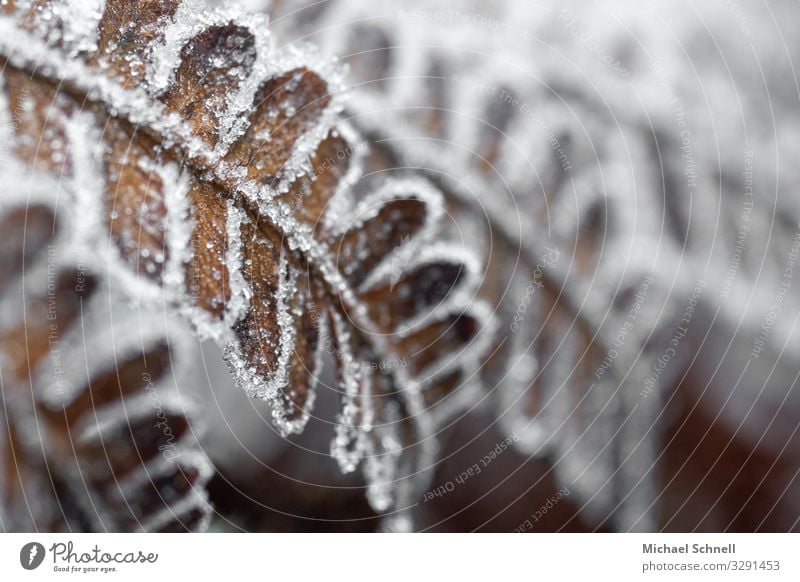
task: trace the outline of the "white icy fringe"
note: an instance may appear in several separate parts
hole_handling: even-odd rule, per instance
[[[23,26],[32,27],[35,32],[49,44],[61,46],[73,57],[79,54],[97,50],[98,26],[105,7],[105,0],[61,0],[42,2],[35,2],[31,0],[15,0],[15,18]]]
[[[339,352],[336,356],[341,361],[337,364],[344,383],[344,393],[342,397],[342,409],[337,418],[336,435],[331,445],[331,454],[337,461],[342,471],[349,474],[362,462],[367,485],[367,498],[376,512],[384,512],[397,502],[399,481],[399,458],[403,452],[399,431],[401,419],[394,402],[386,404],[386,417],[377,421],[375,412],[371,370],[352,355],[350,332],[338,313],[332,312],[331,318]]]

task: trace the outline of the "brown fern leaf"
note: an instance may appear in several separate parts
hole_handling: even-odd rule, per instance
[[[640,511],[654,502],[653,479],[637,476],[651,468],[654,458],[652,427],[660,411],[655,398],[643,398],[636,383],[664,350],[665,331],[675,324],[678,311],[667,284],[654,275],[657,256],[661,272],[672,272],[670,242],[641,234],[661,232],[660,196],[641,187],[650,177],[637,173],[648,166],[647,145],[635,132],[621,133],[609,105],[592,95],[573,100],[570,87],[544,63],[526,61],[517,40],[486,34],[482,46],[489,59],[475,53],[469,25],[448,27],[446,33],[435,19],[413,17],[426,11],[425,2],[412,2],[399,12],[390,0],[363,4],[332,0],[323,11],[301,0],[274,7],[288,40],[308,37],[351,64],[354,96],[348,107],[355,124],[370,140],[369,172],[380,173],[402,167],[436,182],[453,228],[473,243],[473,250],[486,266],[475,296],[492,307],[501,323],[480,375],[486,390],[497,385],[496,413],[507,432],[520,435],[517,444],[530,454],[549,456],[560,479],[579,492],[592,518],[614,521],[621,529],[651,527]],[[500,2],[492,6],[501,22],[516,22],[514,15],[528,16],[522,2]],[[622,151],[631,152],[630,171],[617,164],[601,165]],[[606,175],[597,168],[611,168],[620,174]],[[450,386],[462,387],[462,379],[454,377]],[[624,190],[638,184],[637,192]]]
[[[341,73],[335,64],[307,47],[275,51],[269,44],[265,22],[224,7],[209,11],[198,2],[148,2],[135,7],[122,0],[108,0],[102,13],[76,15],[80,2],[42,3],[29,11],[20,6],[0,20],[0,57],[24,96],[32,121],[18,126],[12,143],[36,143],[46,129],[36,120],[55,120],[67,152],[56,169],[51,151],[36,149],[15,152],[25,164],[67,176],[67,188],[86,214],[79,227],[81,235],[94,243],[134,297],[162,306],[164,299],[193,321],[200,334],[220,341],[237,381],[249,394],[272,402],[275,423],[284,434],[301,431],[311,413],[323,348],[334,354],[341,381],[342,411],[331,451],[346,471],[363,462],[370,499],[377,510],[403,510],[412,503],[413,486],[434,449],[432,435],[438,422],[452,415],[465,399],[435,397],[438,386],[480,364],[495,329],[491,308],[473,297],[478,284],[479,258],[446,234],[444,197],[429,181],[406,176],[365,181],[353,189],[365,160],[363,140],[338,117],[343,105]],[[11,84],[6,80],[5,104],[13,116]]]
[[[0,222],[12,236],[0,259],[6,275],[0,298],[0,354],[2,370],[4,439],[0,443],[4,474],[0,494],[0,514],[7,531],[122,531],[180,531],[204,529],[211,511],[205,487],[213,469],[197,444],[195,432],[201,429],[188,402],[169,384],[173,374],[180,376],[190,360],[186,332],[173,326],[165,328],[162,318],[132,313],[127,306],[109,297],[118,290],[101,272],[84,266],[93,262],[91,249],[81,247],[65,225],[76,218],[73,210],[62,210],[58,220],[50,199],[59,186],[44,176],[37,178],[38,186],[22,199],[7,200]],[[22,183],[26,178],[6,168],[4,174]],[[139,324],[139,334],[130,331]]]

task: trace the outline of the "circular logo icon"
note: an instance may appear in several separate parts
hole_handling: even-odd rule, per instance
[[[45,557],[45,549],[43,545],[37,542],[30,542],[23,546],[20,552],[20,562],[23,568],[27,570],[32,570],[41,565]]]

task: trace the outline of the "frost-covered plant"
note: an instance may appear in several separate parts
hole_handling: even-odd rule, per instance
[[[408,508],[435,450],[438,425],[477,397],[475,371],[488,356],[497,322],[488,303],[476,296],[482,259],[448,232],[446,199],[430,180],[408,175],[358,181],[371,154],[359,134],[339,117],[345,101],[340,66],[309,47],[276,50],[271,45],[265,20],[228,8],[209,10],[201,2],[19,2],[4,2],[0,19],[0,53],[3,63],[0,104],[10,156],[3,160],[2,176],[30,176],[17,182],[27,190],[45,191],[45,204],[69,207],[71,220],[58,222],[71,241],[89,252],[93,268],[109,278],[112,289],[142,312],[179,313],[192,323],[198,334],[220,342],[238,384],[252,396],[272,402],[274,422],[284,435],[302,430],[311,413],[324,350],[334,354],[342,403],[331,451],[344,472],[361,466],[368,483],[368,497],[375,510],[397,513],[389,527],[407,525],[401,511]],[[43,406],[68,407],[70,402],[48,401],[34,392],[33,410]],[[190,484],[201,491],[208,472],[204,468]],[[100,510],[101,527],[128,528],[128,521],[106,523]],[[22,213],[25,224],[36,215]]]
[[[1,172],[11,191],[4,192],[0,226],[5,240],[0,255],[0,365],[4,405],[1,412],[0,457],[3,468],[3,484],[0,488],[0,514],[5,531],[66,531],[88,529],[95,531],[181,531],[205,528],[211,511],[205,486],[213,471],[196,438],[203,425],[196,406],[173,380],[183,376],[195,356],[187,330],[157,312],[134,311],[122,298],[119,284],[103,270],[99,255],[70,225],[81,221],[82,209],[72,204],[58,182],[45,172],[32,177],[29,167],[9,160]]]

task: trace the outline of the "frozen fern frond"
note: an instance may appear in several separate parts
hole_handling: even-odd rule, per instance
[[[195,436],[201,428],[194,405],[181,394],[173,379],[184,375],[193,356],[188,330],[165,322],[163,315],[136,313],[115,297],[120,288],[99,269],[93,250],[82,245],[69,226],[80,214],[55,181],[42,174],[24,196],[4,194],[0,225],[5,237],[0,262],[4,276],[0,290],[0,374],[4,399],[0,456],[4,470],[0,494],[0,516],[5,531],[181,531],[205,529],[211,510],[205,486],[213,471]],[[3,163],[2,176],[21,187],[30,179],[30,170]]]
[[[530,58],[543,50],[533,40],[510,34],[494,34],[474,22],[455,18],[444,27],[425,1],[409,1],[399,10],[395,2],[378,0],[367,4],[332,0],[321,9],[314,3],[300,0],[275,6],[285,39],[307,38],[350,63],[353,96],[348,106],[355,126],[372,140],[372,172],[404,167],[435,181],[446,201],[449,216],[467,233],[476,253],[491,248],[476,296],[492,306],[502,324],[494,338],[491,359],[478,371],[486,393],[495,395],[495,412],[506,434],[519,434],[518,447],[525,453],[553,460],[554,473],[579,496],[588,516],[623,528],[650,528],[657,493],[653,477],[638,478],[655,462],[659,397],[673,380],[666,372],[654,385],[653,398],[642,398],[636,382],[649,374],[679,316],[678,298],[692,286],[679,266],[681,239],[660,235],[668,208],[652,176],[651,140],[638,125],[619,124],[630,109],[630,97],[617,101],[587,90],[583,74],[545,58]],[[522,23],[547,39],[559,11],[512,0],[481,5],[480,15],[500,23]],[[672,282],[656,276],[656,268],[679,274]],[[613,85],[602,70],[596,72],[600,88]],[[555,35],[554,44],[574,42],[566,35]]]
[[[181,312],[203,336],[220,342],[239,385],[252,396],[272,402],[275,424],[284,435],[301,431],[311,415],[324,352],[332,354],[338,373],[342,403],[331,451],[345,472],[361,466],[368,483],[368,497],[377,511],[406,509],[433,453],[435,427],[475,396],[474,370],[487,355],[495,327],[492,311],[477,294],[482,256],[465,246],[446,226],[447,202],[432,182],[415,176],[373,176],[360,180],[370,147],[339,115],[344,105],[342,73],[336,63],[306,46],[277,51],[270,43],[266,20],[226,8],[209,10],[200,1],[132,3],[112,0],[92,11],[83,1],[7,3],[0,21],[0,60],[4,64],[2,99],[6,115],[20,117],[11,138],[13,154],[28,167],[57,176],[82,210],[76,229],[140,305]]]

